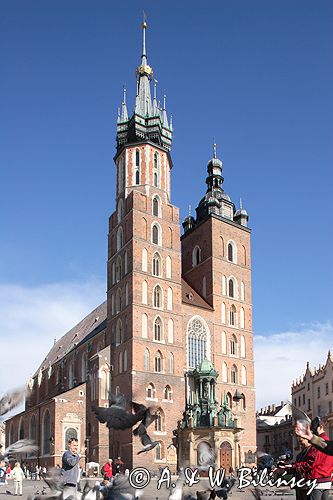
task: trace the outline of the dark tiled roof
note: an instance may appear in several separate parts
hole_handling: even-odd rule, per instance
[[[54,344],[44,360],[43,361],[36,372],[36,375],[41,368],[42,370],[62,359],[70,351],[79,344],[91,337],[106,326],[107,310],[107,302],[105,301],[96,308]]]
[[[210,310],[214,310],[211,306],[199,293],[194,290],[184,278],[182,278],[182,302],[191,305]]]

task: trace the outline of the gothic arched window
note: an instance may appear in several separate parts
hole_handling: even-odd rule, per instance
[[[158,432],[163,432],[164,430],[164,426],[165,422],[163,410],[162,409],[158,409],[156,412],[157,417],[155,421],[155,431]]]
[[[160,254],[156,252],[153,257],[153,273],[151,273],[155,276],[161,276],[161,258]]]
[[[199,246],[197,245],[196,245],[193,250],[192,253],[192,266],[194,267],[198,265],[201,261],[201,250]]]
[[[172,374],[174,373],[174,357],[173,353],[169,353],[169,373]]]
[[[238,383],[237,370],[237,368],[234,364],[231,368],[230,373],[230,381],[231,383],[236,384]]]
[[[229,279],[228,286],[228,291],[229,297],[234,298],[235,296],[235,290],[234,281],[233,279]]]
[[[160,202],[158,197],[156,195],[153,199],[153,215],[157,217],[160,217]]]
[[[162,290],[160,286],[158,285],[156,285],[154,289],[153,300],[153,304],[155,308],[162,308]]]
[[[159,351],[155,354],[154,361],[154,371],[157,373],[161,373],[163,370],[163,359],[160,351]]]
[[[82,382],[86,381],[87,377],[88,369],[88,356],[86,352],[84,352],[82,356],[81,363],[81,380]]]
[[[152,228],[152,240],[153,244],[159,245],[160,243],[160,235],[159,228],[157,224],[154,224]]]
[[[154,169],[157,170],[158,168],[158,154],[156,151],[154,154]]]
[[[122,343],[122,323],[121,319],[119,319],[116,326],[116,345],[118,345]]]
[[[159,444],[155,447],[155,461],[162,461],[162,448],[161,443],[157,443]]]
[[[228,260],[231,262],[237,263],[237,249],[235,244],[233,241],[229,241],[228,243],[227,250]]]
[[[120,255],[119,255],[116,261],[116,282],[119,282],[122,278],[122,260]]]
[[[172,399],[172,391],[170,386],[168,384],[166,387],[165,385],[164,392],[164,399],[169,401],[170,400]]]
[[[188,364],[190,368],[194,368],[202,362],[206,357],[210,355],[209,349],[207,347],[208,342],[209,338],[209,333],[204,323],[201,318],[195,317],[189,322],[188,327],[187,333],[188,355]]]
[[[50,414],[48,410],[46,410],[43,415],[42,424],[42,455],[46,455],[50,453],[50,445],[51,431],[51,427]]]
[[[150,369],[150,354],[148,348],[146,348],[144,352],[144,369],[145,371],[149,371]]]
[[[36,416],[33,414],[31,417],[29,427],[29,439],[35,441],[36,439]]]
[[[123,230],[121,226],[120,226],[117,231],[117,251],[118,251],[122,248],[123,244]]]
[[[230,340],[230,355],[235,356],[237,356],[237,340],[235,336],[233,334]]]
[[[71,360],[70,363],[68,373],[68,385],[69,389],[72,389],[74,385],[74,360]]]
[[[21,416],[19,423],[18,436],[18,440],[23,440],[24,438],[24,422],[22,417]]]
[[[109,400],[110,396],[110,374],[108,369],[103,369],[101,375],[101,399],[108,400]]]
[[[163,340],[162,321],[160,317],[158,317],[155,319],[154,326],[154,340],[157,341],[161,341]]]
[[[236,307],[233,305],[231,305],[229,315],[229,324],[232,326],[236,326]]]
[[[147,387],[146,392],[147,390],[147,398],[153,399],[154,397],[155,399],[155,389],[154,384],[150,383]]]
[[[139,167],[140,165],[140,152],[137,148],[135,155],[135,163],[136,167]]]
[[[120,287],[117,291],[116,300],[116,313],[119,313],[121,311],[122,307],[122,293]]]

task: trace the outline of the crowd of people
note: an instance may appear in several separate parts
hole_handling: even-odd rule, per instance
[[[313,489],[306,484],[296,487],[296,500],[328,500],[332,486],[333,466],[333,442],[329,439],[319,418],[312,421],[312,425],[296,423],[295,431],[301,450],[294,461],[288,459],[269,464],[266,457],[266,463],[262,462],[263,467],[258,466],[258,471],[265,467],[277,477],[288,474],[296,478],[296,480],[303,479],[309,482],[315,480],[316,484]],[[80,455],[78,451],[78,440],[72,437],[68,442],[68,448],[62,456],[62,464],[56,466],[59,470],[59,476],[64,487],[64,498],[75,495],[76,491],[80,491],[80,482],[83,470],[80,466]],[[7,483],[8,479],[13,479],[15,495],[22,496],[22,486],[24,479],[34,479],[39,480],[46,476],[47,472],[46,467],[36,466],[32,468],[25,464],[17,462],[11,466],[3,461],[0,465],[0,483]],[[111,487],[116,476],[123,473],[129,474],[129,470],[125,468],[121,456],[114,460],[109,458],[102,467],[100,472],[103,478],[100,484],[100,492],[106,493],[107,488]],[[233,468],[229,467],[229,478],[234,479]]]

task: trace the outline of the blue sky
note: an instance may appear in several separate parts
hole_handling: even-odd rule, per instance
[[[236,204],[241,197],[249,214],[252,237],[254,332],[258,338],[286,333],[319,332],[317,359],[303,350],[299,363],[324,361],[329,344],[320,337],[323,328],[332,332],[332,223],[333,41],[333,3],[328,0],[309,1],[225,0],[201,2],[106,1],[78,0],[3,0],[0,5],[0,46],[1,68],[0,91],[1,242],[0,251],[0,294],[3,298],[0,336],[20,339],[33,336],[37,329],[48,348],[52,336],[58,337],[106,296],[107,217],[114,210],[115,188],[114,162],[116,113],[121,101],[123,84],[127,84],[128,106],[132,110],[135,92],[135,69],[140,59],[142,10],[147,13],[149,27],[147,37],[148,61],[154,70],[160,97],[166,89],[168,111],[174,119],[172,202],[181,208],[181,217],[187,216],[189,204],[194,210],[205,191],[206,165],[212,154],[213,138],[218,144],[218,155],[223,161],[224,188]],[[62,304],[63,315],[55,313],[50,326],[40,325],[42,319],[47,322],[47,308],[55,302]],[[27,318],[21,313],[25,299],[35,297],[36,316]],[[63,300],[69,292],[73,302]]]

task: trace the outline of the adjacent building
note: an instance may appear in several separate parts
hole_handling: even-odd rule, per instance
[[[269,454],[274,458],[277,458],[283,455],[291,454],[293,449],[293,435],[292,412],[292,407],[290,403],[282,401],[279,405],[272,404],[257,412],[256,416],[257,440],[257,451]]]
[[[328,351],[327,357],[325,363],[311,369],[309,362],[307,362],[304,375],[293,382],[291,389],[292,397],[292,402],[295,407],[305,412],[311,419],[317,416],[321,417],[325,417],[326,427],[327,434],[333,439],[333,361],[331,351]]]

